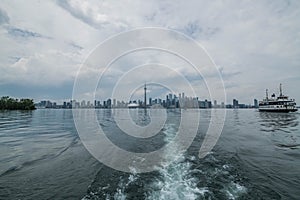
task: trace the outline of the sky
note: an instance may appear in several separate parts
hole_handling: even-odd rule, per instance
[[[18,98],[32,98],[36,101],[47,99],[60,102],[72,98],[73,85],[81,67],[100,44],[115,35],[131,30],[147,27],[157,27],[177,31],[191,38],[201,45],[213,61],[223,80],[227,99],[225,103],[232,103],[232,99],[236,98],[242,103],[253,103],[253,98],[262,99],[265,95],[265,89],[269,88],[270,93],[279,93],[279,83],[283,83],[283,92],[296,99],[300,104],[300,94],[299,90],[300,78],[300,1],[277,0],[243,1],[204,1],[200,0],[182,1],[172,0],[162,1],[158,0],[148,1],[129,0],[119,1],[96,1],[74,0],[47,1],[33,0],[23,1],[1,0],[0,8],[0,96],[8,95]],[[157,62],[168,65],[177,72],[184,75],[194,88],[199,91],[200,99],[209,98],[203,77],[196,76],[188,64],[168,53],[148,50],[150,51],[137,52],[120,59],[113,65],[99,84],[99,92],[96,96],[100,99],[105,99],[109,97],[117,81],[121,79],[123,74],[134,66]],[[167,68],[154,66],[155,70],[137,70],[135,75],[124,82],[122,90],[135,95],[138,99],[142,94],[142,81],[158,80],[158,70],[167,70]],[[149,95],[156,97],[164,96],[168,91],[162,89],[159,85],[149,84]],[[171,71],[165,72],[161,79],[168,79],[168,84],[176,87],[178,78],[173,78]],[[114,43],[114,48],[122,47],[121,43]],[[212,81],[217,77],[209,76],[204,78]],[[183,92],[184,88],[179,87],[174,92]],[[90,93],[86,93],[86,98],[92,98]]]

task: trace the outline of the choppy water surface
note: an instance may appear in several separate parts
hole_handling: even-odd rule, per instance
[[[225,125],[221,136],[217,144],[209,155],[202,159],[198,159],[198,153],[210,120],[211,112],[218,114],[219,110],[200,110],[200,126],[197,135],[189,149],[184,153],[178,154],[175,149],[169,149],[164,152],[163,156],[175,161],[161,165],[156,171],[139,175],[133,168],[131,173],[120,172],[105,166],[92,157],[84,147],[79,138],[74,123],[71,110],[54,110],[43,109],[30,112],[10,111],[0,111],[0,199],[165,199],[299,199],[300,193],[300,146],[299,113],[260,113],[255,110],[227,110]],[[180,119],[180,110],[168,110],[166,123],[159,133],[150,140],[128,137],[120,132],[114,120],[111,110],[97,110],[99,124],[112,142],[124,149],[135,152],[148,152],[160,148],[173,139],[176,133]],[[133,110],[131,115],[135,123],[143,125],[147,124],[150,119],[139,110]]]

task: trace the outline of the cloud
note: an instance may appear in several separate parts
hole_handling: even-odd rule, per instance
[[[108,15],[103,13],[101,8],[101,4],[98,3],[94,1],[90,2],[86,1],[78,1],[58,0],[57,4],[68,12],[73,16],[79,20],[97,29],[102,29],[108,26],[113,25],[121,29],[127,27],[128,25],[126,24],[121,23],[123,22],[112,21]]]
[[[68,1],[66,0],[60,0],[62,1],[57,1],[57,4],[67,11],[73,16],[78,19],[83,21],[83,22],[88,24],[96,28],[101,28],[101,24],[99,23],[103,22],[105,23],[105,18],[103,15],[103,18],[104,20],[99,20],[97,21],[90,17],[87,17],[91,14],[90,11],[92,11],[91,8],[81,9],[75,9],[77,8]],[[101,18],[100,16],[99,19]]]
[[[0,84],[5,85],[23,81],[32,85],[40,84],[46,87],[54,86],[58,89],[73,80],[80,65],[94,48],[101,42],[108,38],[125,30],[142,27],[161,27],[179,31],[187,35],[204,46],[220,70],[224,80],[228,99],[237,98],[242,102],[252,103],[252,98],[262,98],[266,87],[275,88],[281,81],[286,87],[288,93],[296,99],[300,99],[300,95],[294,85],[299,85],[300,81],[292,77],[299,72],[300,54],[300,42],[299,38],[300,26],[300,1],[274,1],[270,0],[251,2],[253,1],[203,1],[193,0],[188,2],[171,0],[163,1],[158,0],[150,1],[93,1],[64,0],[60,1],[31,1],[31,3],[12,1],[2,1],[0,7],[0,46]],[[199,85],[200,90],[206,90],[199,79],[182,63],[171,57],[157,53],[151,55],[145,52],[136,55],[136,59],[129,56],[115,65],[110,78],[104,85],[108,85],[118,76],[136,64],[158,61],[173,66]]]
[[[78,45],[73,42],[71,42],[68,44],[76,49],[80,50],[84,50],[82,49],[84,48]]]
[[[34,32],[13,27],[9,27],[7,28],[8,30],[8,34],[9,34],[14,37],[21,38],[19,37],[26,38],[43,38],[50,39],[50,37],[44,36],[41,34]]]
[[[9,17],[5,11],[0,8],[0,25],[4,24],[8,24],[9,22]]]

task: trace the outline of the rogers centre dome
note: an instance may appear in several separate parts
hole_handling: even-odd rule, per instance
[[[139,104],[135,103],[130,103],[129,105],[128,103],[128,108],[138,108],[139,106]]]

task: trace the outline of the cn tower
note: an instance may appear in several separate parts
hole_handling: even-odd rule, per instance
[[[144,89],[144,108],[146,109],[147,106],[146,101],[146,93],[147,87],[146,89],[146,84],[145,82]]]

